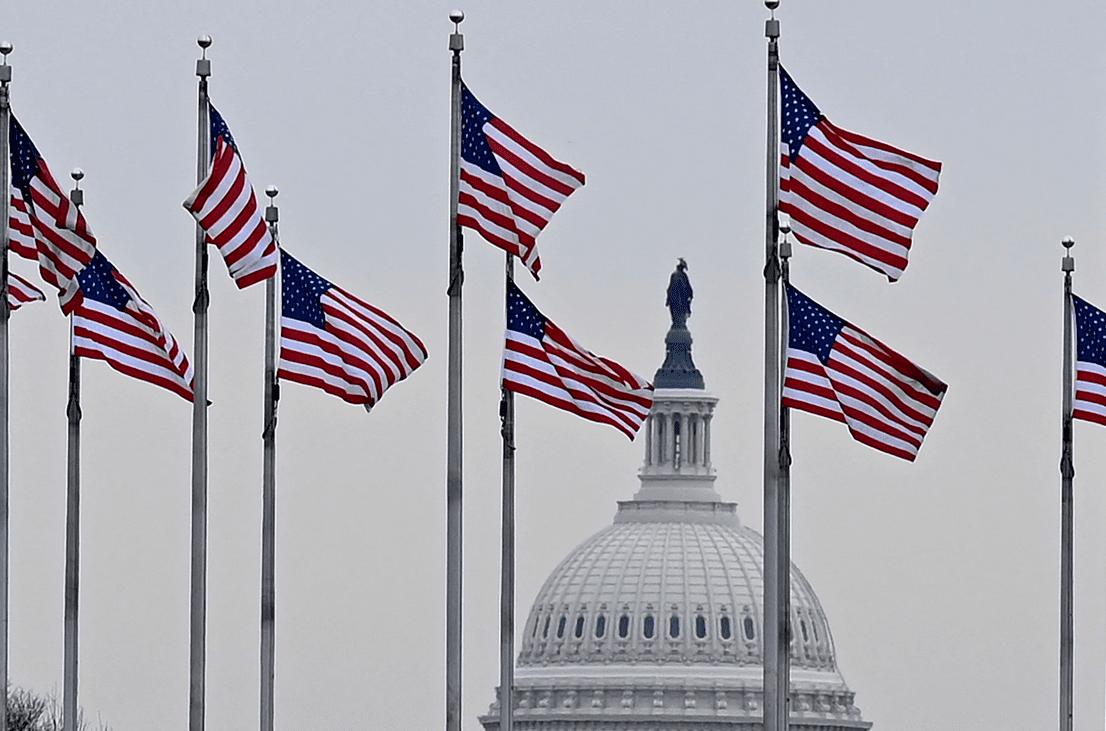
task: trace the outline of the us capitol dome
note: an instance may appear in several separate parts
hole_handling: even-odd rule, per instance
[[[631,500],[620,501],[612,524],[581,543],[553,571],[540,590],[516,640],[520,649],[516,665],[513,726],[519,731],[748,731],[763,728],[763,537],[740,522],[735,503],[723,501],[715,488],[715,472],[711,465],[711,422],[718,399],[709,393],[691,358],[692,339],[685,323],[690,310],[690,287],[680,266],[668,291],[673,324],[666,337],[666,359],[654,377],[654,403],[643,429],[645,456],[639,475],[641,486]],[[869,730],[838,668],[829,623],[814,591],[794,563],[790,568],[791,627],[790,728],[814,731]],[[499,731],[499,700],[479,720],[486,731]],[[678,276],[687,288],[683,314],[671,301]]]

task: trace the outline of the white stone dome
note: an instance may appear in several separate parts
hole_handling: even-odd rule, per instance
[[[632,500],[620,502],[613,524],[579,544],[553,571],[540,590],[515,642],[519,649],[513,695],[513,726],[520,731],[638,731],[761,730],[763,721],[763,538],[738,520],[735,503],[723,502],[713,488],[715,477],[710,458],[710,426],[716,399],[706,392],[690,358],[690,333],[673,328],[668,337],[668,358],[656,377],[655,401],[644,430],[646,458],[639,474],[642,486]],[[829,622],[810,584],[793,563],[790,569],[791,627],[790,721],[792,728],[837,731],[869,729],[837,667]],[[498,699],[480,720],[488,731],[499,728]],[[693,387],[661,387],[682,384],[696,377]]]

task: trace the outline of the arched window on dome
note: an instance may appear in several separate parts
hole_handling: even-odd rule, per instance
[[[745,637],[748,641],[752,641],[755,636],[755,626],[752,617],[746,616],[743,621],[743,628]]]
[[[644,618],[643,625],[643,634],[646,639],[653,639],[655,632],[655,618],[650,614]]]
[[[804,643],[809,642],[809,638],[807,626],[805,619],[800,619],[800,626]]]
[[[577,619],[575,624],[574,633],[575,637],[579,639],[583,637],[585,624],[585,617],[581,614]]]
[[[544,624],[542,632],[542,637],[547,639],[551,620],[551,615],[547,615]]]
[[[730,617],[726,615],[723,615],[720,620],[720,635],[723,640],[730,640],[732,636],[732,630]]]
[[[630,618],[627,614],[623,614],[619,619],[618,632],[618,636],[623,639],[628,638],[630,623]]]
[[[600,639],[604,637],[606,626],[606,619],[605,615],[601,614],[597,617],[595,629],[595,637]]]
[[[677,615],[673,614],[670,618],[669,629],[669,636],[674,639],[678,638],[680,634],[680,621]]]
[[[567,618],[562,615],[559,621],[556,635],[558,639],[563,638],[566,626]]]
[[[707,623],[705,618],[702,614],[696,615],[695,626],[695,634],[698,639],[705,639],[707,635]]]

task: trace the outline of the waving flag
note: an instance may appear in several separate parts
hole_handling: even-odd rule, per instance
[[[1072,417],[1106,425],[1106,314],[1077,296],[1072,294],[1076,324],[1076,376]]]
[[[364,302],[319,276],[285,252],[281,250],[282,300],[281,347],[278,377],[317,387],[346,401],[371,408],[389,387],[408,376],[426,360],[428,353],[419,339],[384,312]]]
[[[809,412],[845,423],[856,440],[889,454],[913,461],[942,401],[947,385],[867,334],[838,317],[788,285],[787,290],[789,332],[782,402],[785,406]]]
[[[191,212],[207,235],[209,243],[215,244],[224,258],[230,274],[240,290],[276,274],[277,258],[276,245],[262,216],[260,208],[233,138],[224,120],[214,107],[210,107],[211,145],[213,152],[212,166],[208,176],[182,205]]]
[[[167,389],[188,400],[193,401],[192,370],[185,355],[172,335],[162,324],[150,306],[126,279],[101,253],[97,252],[92,261],[77,276],[83,296],[73,312],[74,354],[83,357],[104,360],[117,371]]]
[[[941,164],[834,126],[780,67],[782,111],[780,185],[780,211],[790,216],[792,230],[802,243],[841,252],[897,281],[906,267],[913,229],[936,193]]]
[[[69,314],[78,305],[81,290],[76,275],[92,260],[96,250],[96,241],[79,209],[61,190],[35,146],[15,117],[11,115],[9,124],[13,198],[10,220],[14,253],[38,260],[42,279],[59,290],[59,302],[64,313]]]
[[[611,425],[632,439],[648,415],[652,404],[653,385],[612,360],[595,355],[581,346],[542,314],[513,282],[508,282],[508,314],[503,367],[503,385],[511,391],[529,396],[592,421]]]
[[[45,294],[36,287],[26,280],[9,270],[8,300],[11,311],[19,309],[22,305],[37,301],[45,301]]]
[[[554,159],[485,108],[462,83],[462,109],[461,172],[458,223],[477,231],[489,242],[520,258],[537,279],[541,264],[536,247],[536,238],[569,195],[585,183],[584,175],[571,167]]]

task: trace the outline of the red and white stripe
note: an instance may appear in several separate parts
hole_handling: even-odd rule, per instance
[[[124,374],[164,388],[188,400],[193,401],[193,370],[181,348],[171,333],[161,322],[153,310],[121,273],[115,271],[114,276],[131,298],[124,311],[86,296],[73,311],[73,343],[75,355],[106,361],[112,368]]]
[[[277,248],[264,220],[254,192],[248,180],[245,168],[237,152],[224,138],[220,138],[209,175],[183,204],[193,215],[207,235],[209,243],[215,244],[224,258],[230,274],[240,289],[265,280],[277,272]]]
[[[9,213],[9,246],[11,251],[24,258],[38,262],[37,246],[34,235],[34,230],[29,211],[29,206],[23,199],[22,192],[18,189],[12,186]]]
[[[1074,418],[1106,425],[1106,368],[1096,363],[1084,361],[1076,361],[1076,375],[1072,416]]]
[[[937,192],[941,164],[839,128],[824,118],[807,133],[797,161],[791,160],[787,143],[781,144],[782,156],[780,170],[780,210],[790,217],[792,230],[800,241],[809,245],[841,252],[885,274],[891,281],[898,280],[906,267],[913,229]]]
[[[476,230],[491,243],[519,257],[536,278],[542,265],[536,248],[536,238],[569,195],[585,183],[584,174],[558,161],[529,141],[500,119],[494,117],[482,127],[503,174],[502,178],[462,159],[457,223]]]
[[[326,320],[326,329],[322,330],[306,322],[288,317],[281,318],[281,347],[278,377],[319,388],[348,402],[371,408],[389,387],[408,376],[426,360],[428,353],[422,342],[385,312],[335,286],[321,295],[320,300]]]
[[[23,305],[38,301],[45,301],[45,294],[32,284],[9,270],[8,295],[9,306],[12,311],[19,309]]]
[[[595,355],[577,343],[555,324],[546,319],[544,339],[539,340],[529,335],[508,329],[506,333],[502,380],[505,387],[514,392],[524,394],[589,420],[611,425],[632,439],[648,416],[653,401],[651,384],[612,360]]]
[[[913,462],[942,401],[947,385],[859,329],[846,324],[837,337],[825,366],[814,353],[788,347],[782,404],[845,423],[855,440],[882,451]]]

